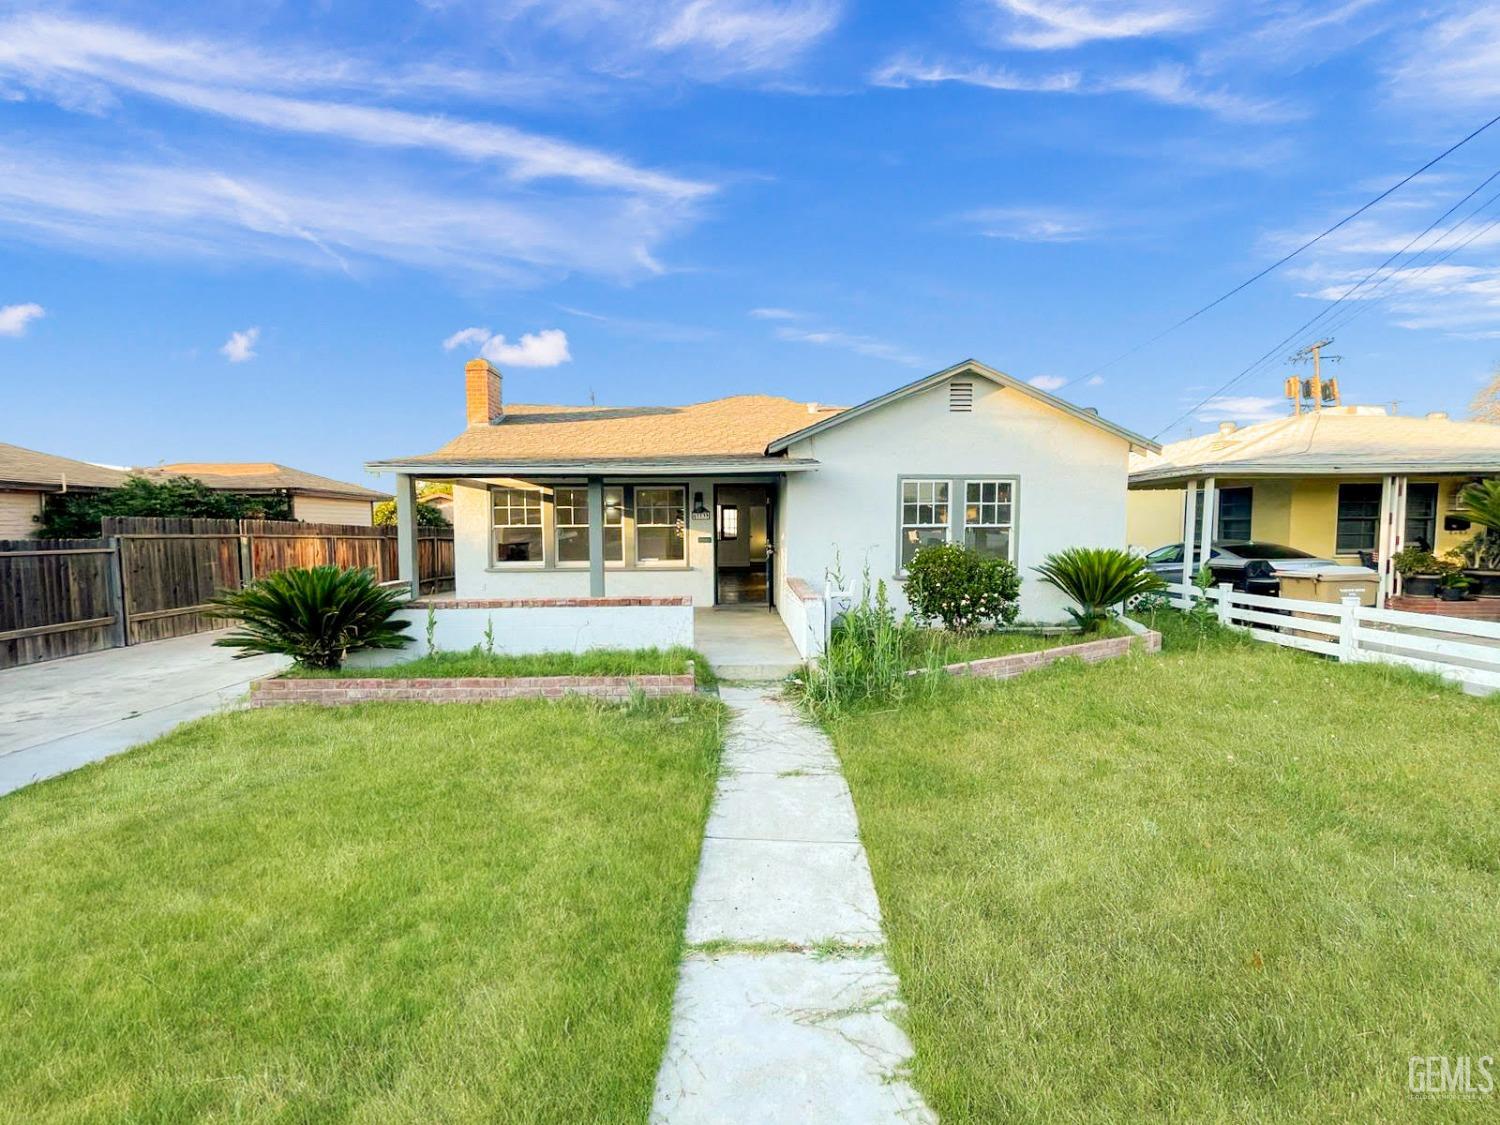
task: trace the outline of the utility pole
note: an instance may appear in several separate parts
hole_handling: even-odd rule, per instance
[[[1330,379],[1326,387],[1321,378],[1322,350],[1333,342],[1332,338],[1324,338],[1301,349],[1288,358],[1290,363],[1303,363],[1310,359],[1313,367],[1312,379],[1304,381],[1293,375],[1286,380],[1286,394],[1293,402],[1295,415],[1301,416],[1304,399],[1310,400],[1312,410],[1320,411],[1326,401],[1340,406],[1341,400],[1337,379]],[[1329,362],[1340,362],[1342,356],[1327,356]]]

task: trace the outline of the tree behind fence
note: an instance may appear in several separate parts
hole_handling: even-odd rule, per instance
[[[205,604],[219,589],[236,588],[253,578],[294,566],[332,565],[371,568],[383,582],[398,578],[396,528],[276,521],[134,517],[105,519],[100,540],[32,540],[0,542],[0,668],[222,627],[204,612]],[[453,534],[451,528],[419,528],[419,569],[424,590],[451,589],[453,576]]]

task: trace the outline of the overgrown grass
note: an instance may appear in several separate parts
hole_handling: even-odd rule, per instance
[[[347,667],[330,671],[294,667],[284,675],[300,678],[404,678],[672,675],[682,674],[691,660],[700,686],[713,686],[718,680],[706,659],[694,650],[682,646],[666,649],[596,650],[579,653],[560,652],[525,655],[492,654],[477,647],[465,652],[438,652],[396,664],[370,668]]]
[[[1087,667],[1069,662],[1004,683],[943,678],[930,695],[893,706],[850,711],[829,723],[851,785],[882,904],[889,949],[909,1005],[918,1084],[944,1121],[1494,1120],[1496,1099],[1414,1098],[1406,1089],[1409,1056],[1498,1054],[1500,953],[1500,702],[1472,698],[1406,670],[1334,664],[1211,629],[1204,637],[1175,614],[1158,614],[1167,650]]]
[[[717,768],[721,719],[717,702],[692,698],[618,708],[573,701],[434,706],[387,704],[335,709],[279,708],[206,719],[132,753],[0,798],[0,1121],[645,1121],[667,1029],[689,895]]]

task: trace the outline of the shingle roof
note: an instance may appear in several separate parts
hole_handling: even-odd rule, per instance
[[[1167,444],[1159,454],[1131,457],[1131,484],[1164,484],[1205,475],[1328,475],[1358,473],[1500,473],[1500,426],[1430,417],[1389,416],[1381,408],[1349,407],[1311,412]]]
[[[50,491],[60,489],[65,481],[68,487],[89,488],[106,488],[119,486],[127,475],[121,471],[63,457],[40,452],[0,442],[0,484],[19,485]]]
[[[431,454],[391,459],[401,463],[442,465],[553,463],[564,460],[681,461],[763,457],[770,441],[837,413],[841,408],[809,404],[774,396],[741,395],[681,406],[604,407],[521,404],[506,404],[503,419],[492,425],[473,426]]]
[[[210,463],[185,462],[165,464],[134,470],[139,474],[158,480],[179,475],[198,478],[211,488],[251,492],[271,490],[285,490],[314,495],[375,501],[390,499],[390,495],[355,484],[335,480],[275,463]]]

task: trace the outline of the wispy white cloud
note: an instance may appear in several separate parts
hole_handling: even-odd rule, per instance
[[[1030,73],[993,65],[929,62],[904,54],[876,69],[869,77],[873,85],[896,88],[953,83],[1006,92],[1026,92],[1100,96],[1115,94],[1133,95],[1162,104],[1204,111],[1234,121],[1281,121],[1296,116],[1298,111],[1278,100],[1243,96],[1223,88],[1204,85],[1187,67],[1167,63],[1147,70],[1093,73],[1071,70]]]
[[[23,303],[0,307],[0,336],[17,337],[23,336],[31,322],[44,316],[46,310],[38,303]]]
[[[243,363],[255,358],[257,354],[255,349],[261,333],[260,327],[251,327],[243,330],[233,331],[219,350],[230,363]]]
[[[558,305],[562,312],[600,324],[610,331],[623,335],[670,343],[695,343],[713,339],[717,334],[714,330],[700,326],[610,314],[604,314],[565,305]]]
[[[771,4],[752,0],[690,0],[669,17],[650,40],[653,46],[662,50],[686,49],[709,52],[721,67],[733,71],[778,70],[793,63],[802,53],[833,30],[839,20],[840,6],[830,0],[804,0],[800,2]]]
[[[1053,375],[1039,375],[1028,380],[1029,384],[1042,390],[1050,392],[1055,391],[1065,386],[1068,381],[1065,377]]]
[[[252,174],[204,166],[116,162],[108,155],[77,146],[54,152],[36,144],[11,150],[0,144],[0,228],[43,244],[66,246],[92,253],[270,259],[346,269],[381,261],[435,270],[458,270],[494,281],[528,283],[578,272],[625,279],[661,272],[653,252],[656,244],[688,223],[693,210],[665,201],[601,194],[550,193],[510,201],[496,192],[445,191],[435,177],[416,188],[407,176],[369,177],[355,193],[338,167],[309,169],[268,161]]]
[[[1461,8],[1408,37],[1398,51],[1399,61],[1393,65],[1388,77],[1393,89],[1400,97],[1449,110],[1494,105],[1500,98],[1500,8],[1491,3],[1481,3],[1466,11]]]
[[[1099,226],[1097,219],[1091,215],[1055,207],[1022,206],[1008,206],[974,209],[955,217],[959,223],[986,237],[1024,242],[1075,242],[1097,233]]]
[[[926,368],[929,364],[925,360],[899,346],[871,336],[830,329],[808,329],[784,324],[776,328],[774,336],[783,341],[837,348],[868,357],[916,368]]]
[[[801,319],[805,315],[790,309],[775,307],[759,307],[749,310],[748,315],[756,319],[777,320],[796,320]]]
[[[1090,387],[1097,387],[1103,385],[1105,381],[1104,377],[1100,375],[1093,375],[1086,380],[1084,385]]]
[[[991,0],[1007,23],[1002,37],[1009,45],[1022,48],[1050,50],[1075,47],[1095,40],[1113,40],[1149,37],[1195,29],[1211,14],[1214,5],[1203,0],[1193,5],[1171,4],[1141,0],[1117,0],[1111,3],[1085,3],[1074,0]]]
[[[312,90],[329,83],[307,64],[267,63],[261,55],[233,46],[155,37],[127,28],[39,16],[22,16],[0,26],[0,77],[45,98],[67,90],[76,103],[79,81],[94,86],[98,105],[126,91],[261,128],[383,148],[425,149],[464,160],[496,163],[517,180],[560,179],[608,189],[688,200],[711,193],[712,185],[642,168],[612,154],[506,125],[337,100],[288,96],[277,89]],[[334,59],[331,71],[355,83],[364,72]],[[363,96],[383,93],[383,83],[358,88]]]
[[[444,350],[451,350],[460,346],[477,345],[480,356],[499,366],[544,368],[558,366],[571,360],[566,333],[560,329],[545,329],[535,333],[524,333],[518,341],[512,343],[503,335],[491,333],[487,328],[470,327],[456,332],[443,341]]]
[[[1233,421],[1241,423],[1251,423],[1265,421],[1284,416],[1288,412],[1285,399],[1253,396],[1218,396],[1206,400],[1195,412],[1195,417],[1202,422],[1216,423],[1222,421]]]

